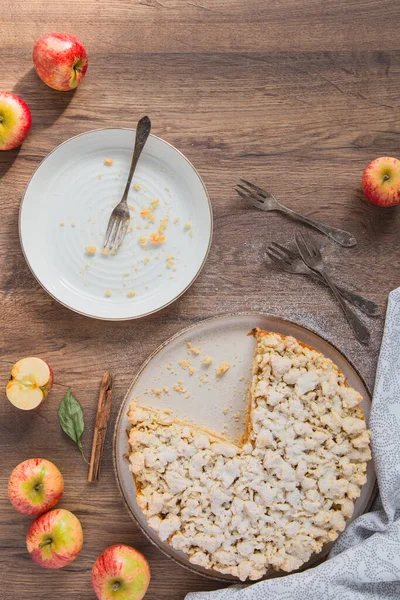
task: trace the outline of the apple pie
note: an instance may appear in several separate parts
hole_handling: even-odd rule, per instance
[[[290,572],[298,569],[327,543],[336,539],[351,516],[362,485],[366,482],[367,463],[370,459],[370,437],[360,405],[362,396],[347,384],[345,377],[331,360],[292,337],[255,329],[256,348],[244,435],[238,444],[187,422],[174,418],[170,412],[150,409],[133,402],[129,411],[130,468],[136,484],[137,502],[148,522],[162,540],[187,555],[191,563],[245,580],[258,580],[271,569]]]

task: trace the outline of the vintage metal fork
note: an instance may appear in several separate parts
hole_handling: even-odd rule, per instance
[[[274,242],[267,248],[267,254],[271,261],[284,271],[295,274],[302,274],[307,275],[314,279],[326,284],[324,278],[307,266],[297,249],[290,249],[280,244]],[[370,317],[379,316],[380,313],[377,304],[337,284],[337,288],[343,297]]]
[[[297,246],[302,258],[309,268],[319,273],[324,279],[330,288],[340,305],[344,313],[349,324],[353,330],[357,339],[364,344],[368,344],[370,338],[370,334],[368,330],[351,308],[346,304],[336,286],[326,271],[322,256],[320,250],[312,239],[310,235],[305,235],[298,231],[295,236]]]
[[[351,234],[345,231],[324,224],[299,214],[281,204],[272,194],[245,180],[241,179],[242,184],[238,184],[235,189],[242,198],[251,202],[258,209],[266,211],[280,211],[299,221],[304,223],[314,228],[323,233],[344,247],[351,247],[357,244],[355,237]]]
[[[103,247],[112,250],[117,250],[121,244],[127,232],[130,220],[130,215],[127,201],[130,187],[135,170],[140,156],[151,130],[151,123],[149,117],[145,116],[139,120],[136,130],[135,144],[129,173],[125,189],[121,200],[112,212],[109,220],[105,236]]]

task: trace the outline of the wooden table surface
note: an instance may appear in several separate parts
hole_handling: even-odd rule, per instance
[[[256,181],[295,210],[354,232],[359,242],[355,249],[343,249],[319,235],[333,274],[378,303],[384,315],[388,292],[400,284],[400,211],[395,209],[379,209],[365,202],[360,189],[361,173],[370,160],[383,155],[400,156],[400,37],[398,0],[193,0],[51,0],[2,0],[0,31],[2,64],[1,87],[18,92],[29,104],[33,118],[32,132],[20,150],[0,153],[0,217],[1,341],[0,381],[5,385],[12,364],[25,355],[42,356],[53,366],[57,384],[38,412],[25,413],[14,410],[2,392],[0,407],[0,596],[1,600],[39,600],[60,595],[66,600],[94,599],[90,583],[91,564],[106,546],[123,541],[143,551],[151,563],[152,581],[146,597],[159,600],[180,600],[190,591],[215,589],[219,585],[176,566],[149,544],[128,517],[113,477],[111,442],[114,420],[128,385],[140,364],[161,342],[185,326],[221,312],[252,309],[268,312],[309,326],[339,347],[355,364],[371,387],[373,383],[384,319],[367,320],[373,334],[369,348],[359,346],[328,290],[305,278],[279,273],[264,261],[265,246],[271,241],[291,242],[296,225],[278,213],[264,214],[245,205],[232,189],[240,176]],[[74,135],[97,128],[119,125],[129,127],[145,112],[152,118],[153,132],[179,148],[198,168],[210,192],[215,220],[213,243],[206,266],[192,288],[172,306],[150,317],[130,322],[102,322],[80,316],[55,303],[33,278],[22,256],[18,234],[18,213],[21,197],[35,167],[55,146]],[[61,571],[43,571],[28,558],[24,538],[31,519],[15,513],[7,499],[7,479],[13,467],[24,459],[38,456],[55,461],[65,476],[66,489],[60,506],[73,510],[83,523],[85,542],[80,558]],[[56,411],[68,384],[84,406],[86,418],[85,447],[90,450],[100,377],[108,368],[115,376],[112,418],[108,434],[100,484],[86,483],[87,468],[72,443],[60,432]],[[87,76],[75,94],[52,91],[38,79],[31,65],[31,51],[35,39],[48,31],[68,31],[84,41],[90,58]]]

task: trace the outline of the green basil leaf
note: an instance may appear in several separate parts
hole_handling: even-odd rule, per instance
[[[73,395],[70,388],[69,388],[60,405],[58,412],[58,417],[61,428],[68,437],[76,443],[85,461],[87,462],[83,452],[83,448],[81,438],[84,431],[84,417],[82,408],[79,402]]]

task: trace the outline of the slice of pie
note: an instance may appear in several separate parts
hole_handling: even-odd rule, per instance
[[[353,513],[354,503],[366,481],[367,462],[370,458],[370,436],[360,407],[361,395],[347,384],[344,376],[333,363],[319,352],[290,337],[255,329],[256,348],[245,432],[239,445],[190,423],[175,419],[169,412],[145,408],[134,402],[130,405],[129,419],[132,424],[129,439],[131,450],[129,459],[137,490],[137,501],[151,528],[157,531],[160,538],[187,555],[193,564],[238,577],[241,581],[259,579],[270,569],[290,572],[297,569],[322,549],[323,545],[336,539]]]

